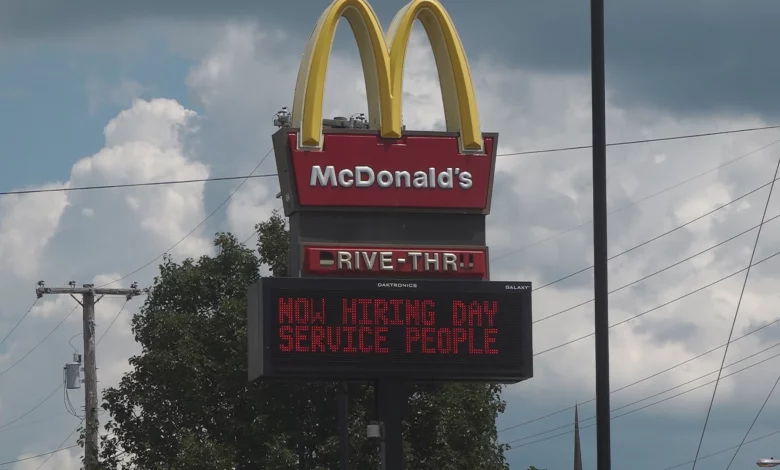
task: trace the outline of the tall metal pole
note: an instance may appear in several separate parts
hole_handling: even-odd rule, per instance
[[[604,16],[604,0],[591,0],[591,59],[592,81],[592,126],[593,216],[594,255],[595,343],[597,444],[597,470],[611,470],[611,458],[609,352],[608,275],[608,242],[606,156],[606,115]]]
[[[83,318],[84,366],[85,401],[85,470],[97,470],[98,454],[98,433],[99,425],[98,418],[97,373],[95,350],[95,296],[93,292],[84,292],[82,296]]]

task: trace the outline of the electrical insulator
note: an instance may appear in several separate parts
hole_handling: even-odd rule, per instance
[[[81,389],[81,383],[80,370],[81,364],[79,363],[67,363],[64,368],[65,372],[65,376],[66,386],[67,389]]]
[[[274,115],[273,124],[277,127],[289,127],[290,123],[291,117],[290,113],[287,107],[284,107]]]
[[[362,113],[358,113],[351,116],[349,120],[350,122],[350,127],[356,129],[369,129],[369,124],[364,114]]]

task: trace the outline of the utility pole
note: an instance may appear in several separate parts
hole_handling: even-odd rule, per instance
[[[95,345],[95,304],[104,296],[124,296],[129,300],[143,292],[137,287],[137,283],[133,283],[130,289],[117,289],[95,288],[93,284],[85,284],[80,288],[76,287],[76,283],[72,280],[67,288],[53,288],[45,287],[44,281],[40,281],[36,288],[36,293],[39,299],[46,294],[60,295],[67,294],[74,298],[83,308],[84,377],[85,391],[85,445],[84,470],[98,470],[98,433],[99,429],[98,414],[98,396]],[[81,294],[81,301],[74,296]],[[96,301],[96,295],[100,296]]]

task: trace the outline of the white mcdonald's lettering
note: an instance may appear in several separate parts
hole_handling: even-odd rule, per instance
[[[430,188],[453,189],[456,179],[458,187],[468,190],[473,185],[471,172],[463,171],[459,168],[448,168],[439,172],[434,168],[416,171],[397,171],[382,170],[377,172],[369,166],[357,166],[353,169],[342,169],[337,172],[334,166],[328,165],[324,169],[318,165],[314,165],[311,170],[310,187],[322,186],[367,188],[375,185],[385,189],[394,186],[398,188]]]
[[[441,272],[455,272],[459,271],[458,257],[455,253],[441,252],[433,252],[411,251],[404,253],[394,253],[390,251],[336,251],[336,269],[351,271],[390,271],[401,270],[403,266],[409,265],[412,271]]]
[[[459,144],[463,152],[484,153],[478,113],[471,75],[463,47],[449,15],[438,0],[413,0],[398,12],[388,30],[386,39],[376,14],[366,0],[333,0],[331,4],[321,15],[309,39],[298,71],[291,119],[292,127],[300,128],[298,145],[305,148],[322,148],[322,120],[323,94],[327,68],[337,23],[342,16],[347,19],[355,37],[362,62],[368,100],[369,124],[372,129],[378,129],[384,138],[400,138],[402,133],[401,108],[403,69],[407,46],[414,21],[419,18],[429,38],[439,74],[447,132],[460,132]]]

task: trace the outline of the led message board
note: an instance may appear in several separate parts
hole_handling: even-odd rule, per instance
[[[249,378],[268,377],[297,377],[311,379],[361,379],[394,378],[422,381],[449,380],[513,383],[532,377],[531,284],[526,282],[340,279],[336,278],[265,278],[250,287],[248,299]]]

